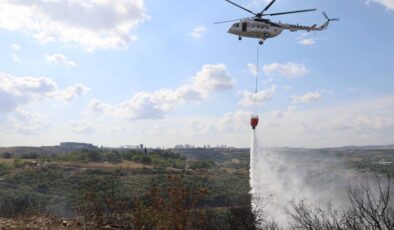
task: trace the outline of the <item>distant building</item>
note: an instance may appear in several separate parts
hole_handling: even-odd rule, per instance
[[[91,149],[98,148],[92,144],[86,143],[67,142],[62,142],[61,144],[60,142],[60,147],[64,148],[73,149]]]
[[[194,145],[186,144],[185,145],[181,144],[179,145],[175,145],[174,149],[192,149],[196,147]]]
[[[144,145],[142,144],[140,144],[140,149],[143,150],[144,149]]]
[[[125,146],[121,146],[121,148],[126,149],[138,149],[141,147],[137,145],[123,145]]]

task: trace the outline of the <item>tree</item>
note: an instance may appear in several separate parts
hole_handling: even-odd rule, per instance
[[[114,152],[107,153],[106,155],[106,159],[108,162],[115,163],[120,163],[122,162],[122,158],[120,154],[118,152],[114,151]]]
[[[10,159],[12,156],[12,154],[8,152],[4,152],[3,154],[3,158],[6,159]]]
[[[341,229],[364,230],[390,230],[394,229],[394,210],[392,204],[390,201],[390,194],[391,180],[389,176],[387,178],[387,182],[385,186],[383,184],[380,177],[377,176],[375,181],[376,185],[372,186],[367,180],[366,185],[353,187],[349,186],[348,196],[351,204],[350,208],[346,209],[333,209],[330,204],[326,209],[309,205],[304,201],[296,202],[292,202],[290,212],[288,209],[286,212],[290,219],[291,225],[290,229],[299,230],[297,229],[324,230]]]
[[[89,161],[98,162],[101,160],[101,156],[99,152],[95,151],[88,151],[88,157]]]
[[[144,155],[143,157],[142,155],[141,163],[146,164],[151,164],[152,162],[151,157],[147,156],[149,155]]]
[[[348,227],[352,227],[360,229],[383,230],[389,230],[394,229],[394,208],[390,202],[390,191],[391,181],[389,175],[387,178],[387,185],[385,189],[382,184],[381,180],[377,175],[376,179],[376,183],[377,191],[372,190],[373,186],[367,182],[366,185],[353,188],[349,188],[349,197],[352,207],[348,215],[349,215],[347,222]]]
[[[23,159],[37,159],[39,158],[39,154],[34,152],[31,152],[27,154],[22,154],[21,157]]]

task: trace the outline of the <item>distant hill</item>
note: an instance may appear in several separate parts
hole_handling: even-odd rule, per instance
[[[390,144],[392,145],[375,145],[359,146],[348,146],[333,148],[336,149],[355,149],[353,150],[360,149],[394,149],[394,144]]]
[[[14,147],[0,147],[0,154],[2,154],[6,152],[8,152],[14,155],[21,155],[35,153],[41,155],[58,155],[65,154],[76,151],[80,151],[82,149],[80,145],[62,145],[58,146],[50,146],[32,147],[28,146]],[[92,145],[88,145],[90,149],[98,147],[96,147]]]
[[[240,159],[246,162],[250,151],[250,149],[243,148],[239,149],[235,148],[191,148],[189,149],[171,149],[172,152],[178,153],[189,160],[212,160],[220,164],[233,159]],[[280,151],[297,153],[308,154],[313,154],[319,153],[326,155],[339,154],[339,155],[357,152],[360,154],[368,154],[376,150],[387,151],[384,153],[392,153],[394,149],[394,144],[389,145],[379,145],[357,146],[348,146],[329,148],[312,149],[304,148],[271,148],[276,151]],[[73,152],[80,152],[85,145],[88,148],[98,148],[92,145],[81,143],[63,143],[63,145],[55,146],[51,146],[31,147],[27,146],[21,147],[0,147],[0,154],[7,152],[11,153],[13,155],[21,155],[34,153],[41,155],[58,155],[67,154]],[[125,151],[123,148],[111,148],[112,150]]]

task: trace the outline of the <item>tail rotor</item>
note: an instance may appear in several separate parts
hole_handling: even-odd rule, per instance
[[[322,29],[326,29],[328,26],[330,22],[334,21],[338,21],[341,19],[337,18],[329,18],[326,12],[323,11],[322,13],[325,18],[326,18],[327,22],[324,24]]]
[[[332,18],[332,19],[328,17],[327,13],[323,11],[324,12],[322,12],[324,17],[326,18],[328,22],[334,21],[338,21],[341,19],[337,18]]]

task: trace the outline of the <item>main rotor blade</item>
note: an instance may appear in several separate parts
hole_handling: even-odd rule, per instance
[[[228,2],[229,2],[229,3],[234,5],[250,13],[254,15],[256,15],[256,13],[254,13],[254,12],[239,5],[229,0],[224,0]]]
[[[255,17],[245,17],[247,18],[243,18],[231,20],[223,21],[216,22],[213,24],[219,24],[232,22],[236,21],[240,21],[244,19],[250,19]]]
[[[262,14],[266,11],[274,4],[276,0],[272,0],[261,13]]]
[[[233,19],[235,20],[231,20],[225,21],[216,22],[213,24],[219,24],[232,22],[242,20],[240,19]]]
[[[294,11],[284,12],[269,14],[262,14],[265,16],[272,16],[281,15],[288,14],[299,13],[306,12],[315,11],[318,9],[306,9],[308,10],[304,10]]]

